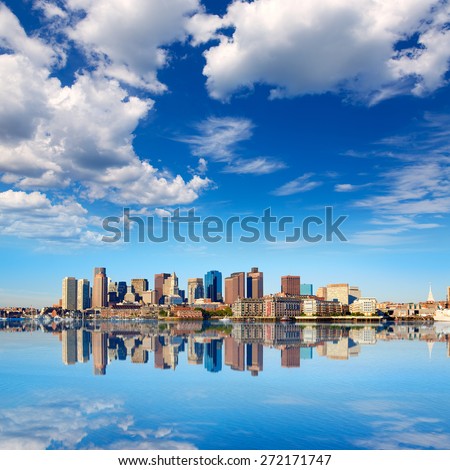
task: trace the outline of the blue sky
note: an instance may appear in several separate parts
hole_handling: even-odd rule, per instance
[[[384,300],[417,301],[426,299],[430,281],[436,298],[444,299],[450,261],[447,247],[450,209],[449,162],[450,89],[448,82],[450,50],[449,5],[444,1],[302,0],[258,0],[251,2],[124,0],[26,0],[0,2],[0,244],[2,252],[0,304],[49,305],[59,298],[63,276],[92,277],[93,266],[106,266],[108,275],[115,281],[147,276],[151,286],[154,273],[176,271],[184,288],[187,278],[203,276],[206,271],[217,269],[225,275],[257,266],[265,273],[265,292],[278,292],[280,275],[297,274],[315,287],[341,281],[360,286],[364,295]],[[122,215],[125,206],[134,214],[157,217],[175,210],[194,208],[200,217],[260,216],[267,207],[278,217],[291,216],[298,222],[309,216],[323,217],[325,206],[332,206],[335,216],[349,216],[341,228],[348,241],[284,243],[282,236],[274,244],[263,240],[253,243],[137,243],[135,235],[130,243],[104,244],[103,217]]]

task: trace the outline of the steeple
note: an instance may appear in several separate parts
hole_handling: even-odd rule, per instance
[[[430,282],[429,292],[427,302],[434,303],[435,301],[433,296],[431,287],[431,283]]]

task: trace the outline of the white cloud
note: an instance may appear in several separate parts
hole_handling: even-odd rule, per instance
[[[45,194],[35,191],[30,193],[19,191],[8,190],[0,193],[0,228],[3,235],[36,240],[51,240],[55,242],[74,242],[80,244],[97,244],[101,238],[100,234],[89,229],[88,211],[78,203],[69,198],[58,203],[52,203]]]
[[[6,25],[0,39],[7,46],[10,53],[0,55],[0,167],[1,181],[18,189],[34,189],[51,190],[81,185],[81,194],[92,200],[102,198],[118,204],[163,204],[167,205],[189,203],[197,199],[200,192],[209,186],[210,180],[194,174],[187,182],[179,175],[172,176],[167,171],[161,172],[147,161],[142,161],[135,153],[133,147],[134,129],[153,107],[154,101],[148,98],[139,98],[123,88],[117,80],[105,77],[98,71],[91,73],[79,73],[70,86],[63,86],[59,80],[51,77],[55,61],[50,48],[37,38],[28,38],[14,15],[4,5],[0,3],[0,24]],[[88,9],[95,6],[89,2],[76,3]],[[51,3],[38,1],[37,6],[43,9]]]
[[[265,157],[257,157],[257,158],[245,160],[243,159],[238,159],[227,166],[223,171],[225,173],[248,174],[268,174],[278,170],[286,168],[286,165],[282,162],[278,161]]]
[[[447,2],[406,0],[393,2],[389,0],[304,0],[300,2],[296,0],[256,0],[252,2],[236,1],[231,3],[220,25],[216,19],[203,14],[192,17],[190,26],[194,44],[205,42],[208,38],[219,38],[220,42],[205,51],[206,64],[204,70],[210,96],[224,101],[241,88],[251,88],[256,84],[266,84],[271,87],[270,98],[288,97],[307,94],[347,91],[373,103],[400,93],[412,93],[417,95],[434,90],[443,85],[450,55],[450,32],[446,26],[449,20],[450,7]],[[418,33],[419,44],[398,51],[400,42],[405,42]],[[228,36],[216,32],[222,27],[232,27],[233,33]]]
[[[272,192],[273,195],[278,196],[286,196],[309,191],[314,189],[323,184],[321,183],[323,182],[310,180],[315,175],[312,173],[307,173],[283,185],[277,189]]]
[[[157,79],[157,71],[169,63],[168,51],[163,47],[178,40],[183,41],[186,36],[186,23],[188,18],[199,9],[198,0],[173,0],[166,2],[155,0],[135,0],[131,2],[127,0],[66,0],[67,8],[73,10],[82,10],[85,16],[74,26],[67,29],[68,36],[81,45],[92,62],[105,74],[127,84],[157,93],[164,92],[168,88]]]

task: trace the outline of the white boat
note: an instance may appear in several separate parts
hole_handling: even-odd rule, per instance
[[[226,317],[219,319],[219,321],[224,322],[226,323],[231,322],[230,318]]]
[[[437,309],[434,314],[433,316],[433,320],[436,322],[450,322],[450,309],[446,309],[448,308],[444,309]]]

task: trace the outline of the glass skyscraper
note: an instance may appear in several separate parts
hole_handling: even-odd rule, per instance
[[[223,298],[222,293],[222,273],[218,271],[210,271],[205,274],[204,279],[204,287],[205,297],[211,299],[211,301],[216,302],[222,301]]]

